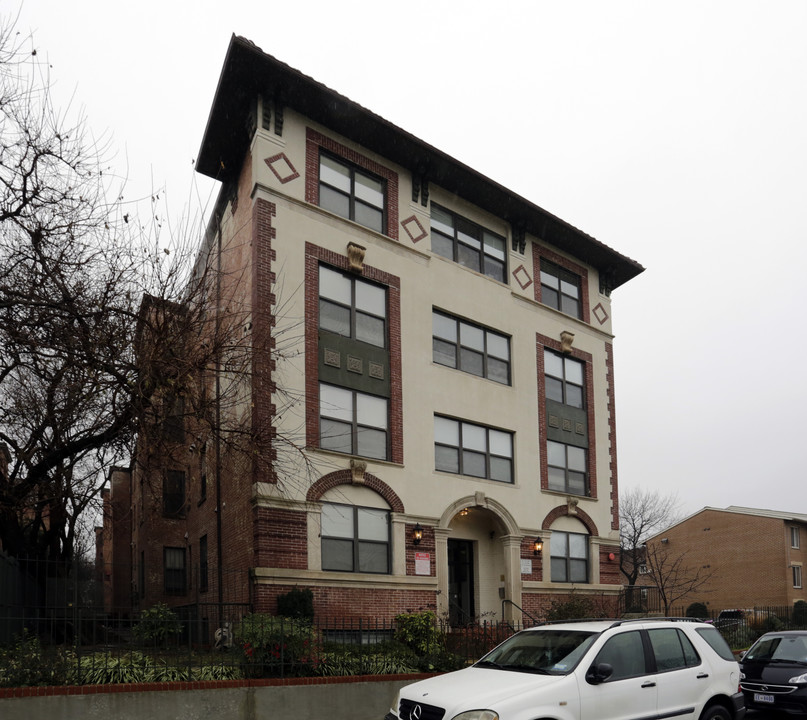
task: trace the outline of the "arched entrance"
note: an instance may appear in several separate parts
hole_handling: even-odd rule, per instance
[[[521,536],[511,516],[500,504],[485,497],[482,492],[457,501],[445,510],[436,529],[436,552],[439,592],[438,609],[441,617],[446,618],[454,628],[481,621],[502,619],[502,602],[504,598],[513,598],[514,593],[520,598],[520,576],[518,568],[518,558]]]

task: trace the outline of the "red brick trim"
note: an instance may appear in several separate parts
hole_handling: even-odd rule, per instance
[[[308,490],[306,500],[310,502],[317,502],[329,490],[339,486],[353,484],[353,475],[351,469],[346,469],[333,472],[319,478]],[[363,485],[378,493],[389,505],[393,512],[405,512],[404,504],[391,487],[377,477],[369,473],[365,473],[363,477]]]
[[[586,528],[591,536],[598,536],[599,534],[596,524],[586,512],[578,507],[574,514],[570,513],[568,505],[562,505],[556,507],[546,515],[542,523],[542,530],[549,530],[553,522],[559,518],[567,516],[574,517],[580,520]]]
[[[590,325],[590,316],[588,282],[588,269],[575,263],[545,247],[533,242],[533,276],[535,280],[534,288],[535,300],[541,303],[541,291],[540,272],[541,260],[544,259],[569,271],[579,276],[580,280],[582,321]]]
[[[548,471],[546,438],[547,434],[546,399],[544,355],[545,348],[561,353],[561,342],[536,332],[537,352],[539,430],[539,439],[540,457],[539,466],[541,489],[548,490]],[[593,385],[593,373],[592,354],[573,348],[570,355],[584,363],[586,405],[586,412],[588,420],[588,451],[589,497],[596,498],[598,489],[596,455],[595,411]]]
[[[276,300],[274,290],[275,275],[272,269],[272,262],[275,258],[275,252],[272,248],[272,240],[276,238],[276,230],[272,225],[272,220],[276,215],[276,205],[258,197],[252,209],[252,259],[253,276],[251,301],[253,342],[252,351],[252,437],[263,439],[261,445],[268,448],[276,431],[273,424],[275,409],[271,398],[276,386],[273,379],[275,338],[271,335],[275,320],[273,308]],[[253,482],[277,482],[274,466],[276,451],[272,448],[268,463],[258,458],[253,460]]]
[[[615,410],[614,358],[612,342],[605,342],[606,358],[607,389],[609,420],[609,440],[610,470],[612,513],[612,523],[611,527],[614,531],[619,529],[618,477],[617,462],[617,440]]]
[[[245,679],[234,680],[192,681],[70,686],[45,686],[0,688],[0,699],[14,698],[125,693],[138,693],[156,691],[168,691],[213,690],[229,688],[265,687],[382,682],[404,680],[412,682],[434,676],[441,673],[415,673],[411,674],[317,677]]]
[[[309,447],[319,447],[319,387],[318,364],[318,331],[319,321],[318,268],[321,261],[343,270],[349,270],[348,257],[309,243],[305,245],[305,318],[306,378],[306,442]],[[361,276],[387,286],[390,365],[390,429],[391,461],[403,465],[403,437],[401,344],[400,293],[400,278],[371,266],[365,265]]]
[[[386,236],[398,241],[398,174],[388,168],[352,149],[310,128],[306,128],[306,201],[315,205],[319,205],[319,159],[320,147],[386,180]]]

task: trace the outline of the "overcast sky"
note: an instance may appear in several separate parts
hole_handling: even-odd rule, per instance
[[[35,47],[50,61],[59,99],[84,110],[95,133],[109,137],[118,173],[128,178],[127,198],[166,187],[171,213],[196,212],[215,195],[215,183],[194,175],[193,166],[231,33],[243,35],[267,52],[467,164],[647,267],[647,271],[613,293],[619,474],[621,488],[641,486],[677,495],[684,512],[730,504],[807,513],[807,383],[804,376],[807,240],[807,2],[559,0],[424,1],[184,2],[143,0],[133,3],[87,0],[1,0],[4,13],[20,12],[17,30],[33,32]]]

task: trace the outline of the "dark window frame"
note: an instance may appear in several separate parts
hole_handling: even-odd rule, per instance
[[[800,528],[797,526],[790,526],[790,534],[791,548],[796,549],[800,549]]]
[[[433,326],[432,345],[434,362],[441,365],[459,370],[463,372],[488,379],[503,385],[512,386],[512,370],[511,337],[478,324],[467,321],[440,310],[433,309],[433,317],[438,316],[455,323],[456,330],[455,334],[456,340],[455,342],[436,335]],[[462,326],[465,326],[483,332],[483,351],[462,344]],[[463,349],[473,353],[480,355],[482,360],[482,374],[477,373],[470,369],[463,367]],[[490,336],[494,336],[506,341],[508,358],[505,360],[489,352]],[[436,351],[437,342],[454,348],[454,357],[455,361],[453,365],[439,360]],[[491,359],[500,362],[506,366],[506,382],[502,382],[495,377],[491,377],[490,368]]]
[[[589,468],[590,454],[587,448],[552,440],[547,440],[547,489],[551,491],[567,493],[583,497],[589,497],[591,492],[590,487],[590,473]],[[584,487],[582,493],[572,488],[572,484],[570,478],[571,473],[579,473],[579,471],[569,467],[569,448],[573,448],[581,450],[584,454],[584,459],[583,482]],[[549,446],[551,442],[564,448],[565,465],[562,466],[550,463],[550,451]],[[564,488],[552,487],[551,480],[551,469],[556,469],[563,470],[564,476]]]
[[[451,216],[453,233],[450,235],[435,227],[433,220],[430,229],[432,236],[432,252],[499,282],[507,285],[508,271],[508,255],[506,238],[486,228],[443,206],[432,202],[432,211],[436,210]],[[452,250],[450,259],[446,254],[435,251],[434,233],[440,237],[451,242]],[[503,259],[490,252],[486,252],[486,247],[493,247],[486,243],[486,234],[501,243]],[[477,256],[478,261],[477,266],[473,267],[463,261],[462,252]],[[475,248],[460,237],[464,234],[479,243],[479,249]],[[500,273],[491,273],[487,267],[486,260],[501,268]]]
[[[560,383],[562,400],[556,401],[569,406],[581,409],[586,409],[586,363],[567,354],[559,353],[545,347],[544,350],[544,356],[545,392],[548,399],[556,400],[550,397],[550,380],[554,380]],[[552,355],[560,359],[562,364],[562,376],[558,376],[550,372],[549,365],[546,361],[546,355]],[[581,382],[577,383],[570,381],[567,377],[567,362],[574,363],[580,367]],[[570,387],[579,389],[580,399],[580,403],[569,402],[570,391]]]
[[[163,546],[164,591],[166,595],[186,595],[188,590],[187,575],[187,553],[186,548],[181,547]],[[169,567],[169,557],[170,553],[182,558],[181,567]]]
[[[345,454],[385,461],[389,461],[391,449],[390,445],[391,441],[390,434],[390,398],[361,392],[352,388],[326,383],[320,381],[319,386],[320,401],[319,408],[319,438],[320,448],[333,452],[341,452]],[[323,412],[322,389],[324,385],[352,394],[351,423],[351,451],[347,452],[323,446],[323,432],[322,423],[323,419],[336,423],[348,424],[347,421],[334,415],[328,415]],[[359,395],[385,401],[386,405],[386,426],[383,430],[385,437],[385,457],[378,457],[367,455],[360,455],[359,450],[359,431],[363,428],[376,431],[382,431],[381,427],[360,423],[358,416],[358,405]]]
[[[550,576],[551,582],[575,583],[588,584],[591,582],[591,553],[589,545],[591,536],[585,533],[579,533],[553,530],[550,539]],[[585,558],[573,557],[571,554],[571,545],[570,540],[571,536],[581,537],[585,538]],[[584,560],[585,564],[585,572],[586,578],[584,581],[576,580],[570,580],[571,574],[571,561],[577,561]],[[562,535],[566,536],[566,549],[565,554],[559,554],[556,552],[558,543],[552,542],[556,535]],[[555,575],[555,571],[556,563],[552,561],[563,559],[565,563],[564,579],[558,579]]]
[[[793,587],[795,589],[801,589],[803,586],[803,574],[801,565],[792,565]]]
[[[199,538],[199,592],[207,592],[209,588],[209,578],[208,539],[207,533]]]
[[[163,477],[163,516],[167,517],[180,518],[185,517],[185,509],[187,482],[185,470],[167,470]]]
[[[388,207],[388,194],[387,179],[372,172],[335,154],[321,149],[319,154],[317,180],[318,188],[319,206],[326,210],[381,234],[386,234]],[[380,184],[383,197],[381,211],[380,228],[373,227],[362,222],[356,218],[356,205],[379,210],[377,206],[356,196],[356,175],[362,176]],[[322,165],[323,157],[347,170],[351,189],[347,192],[342,189],[322,179]],[[348,216],[322,204],[322,186],[348,199]]]
[[[435,415],[435,470],[439,472],[445,472],[486,480],[508,484],[515,484],[515,463],[514,432],[463,420],[449,416]],[[457,423],[458,445],[455,446],[444,442],[438,442],[436,435],[437,419]],[[485,432],[485,449],[484,454],[475,448],[469,447],[463,442],[464,438],[465,426],[480,429]],[[510,456],[491,452],[490,431],[498,432],[509,436],[510,444]],[[485,471],[484,475],[467,472],[466,453],[476,455],[484,455]],[[445,466],[441,467],[438,457],[438,448],[445,448],[457,451],[457,470]],[[509,462],[509,479],[505,480],[493,477],[491,459],[505,460]]]
[[[392,526],[390,513],[387,509],[341,503],[324,502],[321,504],[343,508],[350,508],[352,512],[352,538],[347,538],[343,536],[336,536],[326,535],[323,529],[321,533],[321,548],[328,541],[343,543],[348,541],[352,541],[352,569],[348,570],[341,568],[326,567],[323,560],[322,571],[331,572],[366,573],[370,574],[389,575],[392,571]],[[387,541],[379,541],[360,537],[359,510],[365,510],[385,513],[387,520]],[[386,546],[386,571],[360,570],[361,556],[361,544],[379,546]],[[326,553],[322,552],[323,558]]]
[[[321,263],[318,270],[318,275],[319,329],[328,332],[384,349],[389,349],[389,294],[387,286],[356,277],[333,266]],[[350,283],[350,304],[348,305],[335,299],[323,296],[321,274],[324,270],[340,275]],[[384,314],[380,315],[357,307],[357,287],[362,284],[375,288],[384,292]],[[323,311],[323,304],[328,304],[348,311],[350,316],[349,325],[350,329],[348,334],[341,333],[331,328],[323,327],[323,319],[325,315]],[[357,321],[359,316],[364,316],[383,321],[383,344],[372,343],[357,337]]]
[[[577,319],[582,319],[583,305],[582,279],[580,275],[541,257],[540,268],[541,302],[546,305]],[[569,302],[573,301],[576,306],[576,312],[570,312],[564,308],[564,297]],[[563,282],[576,287],[576,296],[563,291]],[[551,286],[547,280],[552,277],[557,283],[557,287]]]

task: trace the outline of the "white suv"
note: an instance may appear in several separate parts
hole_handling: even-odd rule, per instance
[[[385,720],[643,720],[680,717],[689,720],[742,720],[746,712],[739,686],[740,670],[726,642],[712,625],[685,619],[629,620],[568,621],[541,625],[515,634],[469,668],[431,678],[403,687]]]

